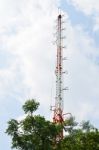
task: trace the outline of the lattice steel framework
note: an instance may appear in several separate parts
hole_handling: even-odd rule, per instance
[[[62,124],[64,120],[63,117],[63,91],[62,93],[63,89],[63,50],[62,39],[63,41],[62,32],[62,16],[60,13],[57,18],[57,37],[56,41],[57,47],[57,55],[56,68],[55,72],[56,76],[56,90],[55,105],[54,113],[53,122],[54,122],[58,124]],[[57,139],[58,141],[62,139],[63,137],[63,129],[57,137]]]

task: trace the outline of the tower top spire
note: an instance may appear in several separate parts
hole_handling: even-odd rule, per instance
[[[62,8],[58,7],[58,15],[61,15],[61,9]]]

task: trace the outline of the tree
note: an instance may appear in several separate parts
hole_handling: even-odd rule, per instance
[[[90,123],[89,121],[83,121],[78,127],[76,123],[76,126],[73,125],[70,131],[68,131],[68,133],[61,142],[61,150],[99,150],[99,133],[98,129],[94,128]]]
[[[45,118],[39,115],[33,115],[33,114],[37,109],[39,105],[40,104],[33,99],[31,100],[26,101],[22,108],[23,108],[24,111],[26,115],[26,118],[20,121],[13,119],[11,119],[8,123],[8,128],[6,129],[6,133],[11,136],[12,140],[12,148],[14,148],[22,150],[52,150],[54,146],[55,143],[54,143],[56,135],[58,134],[60,130],[58,126],[57,126],[53,123],[49,121],[46,121]]]
[[[6,133],[11,136],[12,140],[12,148],[15,148],[19,150],[99,150],[99,131],[91,125],[89,121],[82,121],[82,122],[78,124],[75,120],[74,116],[70,118],[65,120],[63,124],[59,125],[56,124],[46,120],[45,118],[39,115],[34,115],[34,112],[38,109],[39,105],[40,104],[33,99],[25,102],[25,103],[22,107],[26,115],[25,119],[24,119],[20,121],[13,119],[11,119],[8,123],[8,128],[6,129]],[[63,128],[64,129],[66,134],[62,140],[58,142],[55,140],[57,136],[60,132]]]

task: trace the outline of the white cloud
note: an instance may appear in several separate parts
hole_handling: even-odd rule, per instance
[[[98,67],[95,62],[96,57],[99,56],[99,54],[98,50],[95,45],[94,39],[88,35],[89,34],[85,32],[82,27],[77,25],[72,27],[71,24],[68,25],[66,36],[67,34],[67,49],[66,53],[67,53],[67,51],[71,51],[68,54],[69,58],[68,62],[64,63],[66,64],[65,68],[67,68],[69,72],[69,74],[66,78],[65,81],[65,85],[69,85],[69,91],[66,92],[64,100],[65,102],[65,111],[70,112],[72,112],[73,115],[77,117],[78,120],[81,120],[91,118],[91,119],[95,117],[95,113],[98,111],[98,107],[99,103],[97,100],[99,97],[98,88],[99,90],[99,83],[98,76],[99,72]]]
[[[94,26],[93,31],[97,33],[98,30],[99,32],[99,14],[95,16],[94,19]]]
[[[55,78],[54,71],[55,67],[56,47],[51,45],[51,41],[53,41],[53,28],[54,20],[56,16],[57,12],[56,1],[52,0],[48,0],[43,2],[43,4],[41,0],[35,1],[29,0],[28,2],[25,0],[17,2],[16,0],[14,4],[14,2],[10,0],[8,1],[9,3],[4,4],[5,0],[3,3],[2,15],[5,19],[2,20],[0,27],[2,29],[0,33],[1,38],[0,45],[2,49],[6,52],[11,54],[16,59],[9,58],[10,62],[9,67],[0,70],[0,94],[7,96],[8,94],[14,98],[16,97],[22,102],[29,98],[35,98],[40,101],[41,105],[39,112],[48,117],[48,113],[51,97],[54,101],[55,94],[52,98],[51,96],[51,88],[52,84],[55,85]],[[69,59],[65,64],[64,67],[68,69],[69,75],[65,79],[65,85],[69,85],[70,90],[66,92],[64,100],[65,106],[65,111],[71,112],[76,116],[81,119],[86,118],[91,115],[98,110],[98,102],[96,102],[99,96],[98,92],[99,86],[99,81],[97,81],[99,72],[98,67],[94,62],[95,57],[98,55],[97,49],[95,47],[94,40],[85,32],[81,26],[72,26],[68,18],[66,28],[66,34],[67,38],[66,41],[67,49],[64,53],[64,55],[68,55]],[[54,83],[51,83],[53,78]],[[7,11],[10,9],[10,12]],[[94,104],[93,99],[95,102]]]
[[[93,0],[68,0],[68,2],[73,4],[77,10],[81,11],[86,15],[90,17],[91,17],[92,20],[94,24],[93,32],[94,30],[95,32],[99,30],[99,1],[95,0],[97,1]]]
[[[96,12],[99,12],[99,1],[91,0],[68,0],[69,3],[69,1],[73,3],[77,9],[83,11],[85,14],[90,15],[91,15]]]
[[[2,21],[0,25],[0,35],[1,37],[0,46],[2,50],[5,53],[11,54],[13,56],[8,58],[9,62],[10,62],[9,66],[4,68],[0,68],[0,95],[5,97],[5,99],[8,95],[13,99],[17,97],[18,100],[22,102],[27,99],[30,98],[36,98],[40,101],[43,113],[44,114],[48,107],[49,110],[49,105],[46,105],[45,101],[47,100],[49,104],[50,102],[50,87],[51,87],[50,83],[52,76],[53,75],[49,73],[53,70],[54,66],[53,64],[54,59],[55,51],[53,51],[52,41],[53,39],[53,22],[56,18],[55,17],[57,13],[57,4],[58,2],[54,0],[48,1],[50,0],[44,0],[42,4],[42,0],[34,1],[30,0],[27,2],[26,0],[16,1],[13,2],[12,0],[6,2],[6,0],[2,2],[1,3],[2,7],[1,12],[2,15],[0,16]],[[43,107],[47,108],[43,111]],[[11,58],[14,57],[14,60]]]

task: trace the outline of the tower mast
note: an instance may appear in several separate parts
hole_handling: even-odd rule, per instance
[[[54,114],[53,118],[53,122],[58,124],[62,124],[64,120],[63,117],[63,96],[62,92],[63,88],[63,82],[62,78],[63,74],[63,53],[62,38],[63,40],[62,33],[62,16],[60,12],[57,18],[57,38],[56,42],[57,46],[57,52],[56,67],[55,73],[56,75],[56,90],[55,105]],[[57,139],[58,141],[61,140],[63,137],[63,129],[58,136],[57,138],[59,139]]]

